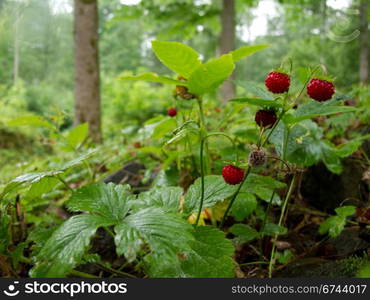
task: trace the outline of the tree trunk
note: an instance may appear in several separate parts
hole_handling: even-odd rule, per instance
[[[368,53],[369,49],[368,24],[368,0],[361,0],[360,5],[360,67],[359,71],[360,75],[360,83],[364,84],[364,85],[368,84],[369,70],[368,72],[369,64],[369,60]]]
[[[223,5],[221,15],[221,20],[222,28],[220,37],[219,42],[219,50],[220,54],[224,54],[234,50],[235,46],[235,4],[234,0],[223,0]],[[235,97],[235,90],[236,92],[235,86],[232,82],[226,81],[221,87],[221,96],[224,102],[228,101],[227,100]],[[235,79],[235,74],[232,74],[229,79]]]
[[[20,53],[20,46],[19,29],[19,25],[21,17],[20,10],[20,5],[16,5],[16,19],[14,25],[14,49],[13,68],[13,84],[14,82],[15,84],[18,79],[19,73]]]
[[[75,125],[86,122],[89,123],[89,133],[94,142],[98,143],[102,142],[101,123],[100,92],[98,36],[98,9],[97,0],[74,0],[74,31],[75,53]]]

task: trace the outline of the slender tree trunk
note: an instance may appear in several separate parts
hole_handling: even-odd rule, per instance
[[[359,71],[360,79],[360,83],[364,84],[364,85],[368,84],[369,70],[369,54],[368,56],[369,48],[368,23],[368,0],[361,0],[360,5],[360,67]]]
[[[15,83],[18,79],[19,73],[20,53],[20,48],[19,29],[19,23],[21,18],[19,5],[17,5],[16,8],[16,19],[14,25],[14,48],[13,67],[13,83]]]
[[[219,50],[220,54],[224,54],[234,50],[235,46],[235,4],[234,0],[222,0],[223,4],[221,15],[221,20],[222,28],[220,37],[219,42]],[[221,87],[221,96],[224,102],[228,101],[227,100],[235,97],[235,90],[236,92],[235,86],[232,82],[226,81]],[[232,74],[229,79],[235,79],[235,74]]]
[[[90,135],[94,142],[98,143],[102,142],[101,125],[100,91],[98,37],[98,8],[97,0],[74,0],[74,29],[75,51],[75,125],[82,123],[89,122],[89,127]]]

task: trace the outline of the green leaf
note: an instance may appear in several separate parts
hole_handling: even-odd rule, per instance
[[[44,178],[49,177],[53,177],[55,176],[63,173],[64,172],[59,170],[57,171],[39,172],[27,173],[19,176],[14,179],[7,185],[5,187],[0,197],[0,198],[3,197],[10,192],[20,187],[22,184],[27,183],[31,184],[31,185],[39,182]]]
[[[245,219],[247,217],[252,214],[252,212],[256,209],[257,205],[257,201],[255,196],[251,193],[248,193],[242,192],[238,194],[232,207],[231,212],[234,217],[236,221],[241,221]]]
[[[270,45],[264,44],[259,44],[261,45],[244,46],[237,49],[229,53],[231,53],[232,54],[234,62],[238,61],[253,54],[266,48],[270,47]]]
[[[253,189],[253,193],[259,198],[264,201],[268,203],[270,203],[272,196],[272,204],[280,206],[281,204],[281,199],[277,192],[273,193],[273,189],[271,189],[263,187],[258,186],[254,186]]]
[[[241,87],[254,96],[258,97],[259,98],[269,100],[273,100],[273,98],[270,93],[267,92],[265,88],[261,88],[261,87],[251,82],[246,82],[239,80],[234,80],[233,82],[237,85]]]
[[[176,120],[172,118],[162,117],[164,116],[160,116],[149,120],[145,123],[144,129],[143,127],[140,131],[140,132],[144,137],[145,138],[152,138],[159,139],[166,135],[167,134],[174,132],[173,131],[176,127]]]
[[[180,214],[166,213],[161,208],[149,208],[142,209],[128,216],[119,224],[115,226],[116,235],[115,240],[118,254],[124,254],[127,259],[133,260],[141,244],[138,240],[139,238],[147,243],[152,251],[161,254],[170,254],[174,255],[181,249],[185,249],[189,247],[189,241],[193,240],[193,237],[191,233],[192,226],[183,219]]]
[[[209,175],[204,177],[204,197],[203,208],[211,207],[218,202],[223,200],[233,195],[237,187],[230,185],[226,184],[222,177],[217,175]],[[201,178],[198,178],[189,188],[185,197],[184,212],[189,214],[197,210],[200,204],[201,196]]]
[[[293,256],[292,252],[288,249],[286,249],[282,252],[276,252],[276,258],[280,264],[285,264],[289,262]]]
[[[194,229],[194,233],[195,240],[190,243],[191,249],[184,251],[180,255],[171,257],[166,257],[155,255],[149,255],[146,260],[149,275],[153,277],[179,277],[202,278],[217,278],[234,277],[234,272],[235,264],[232,258],[234,251],[231,241],[225,238],[225,234],[216,228],[209,226],[199,226]]]
[[[246,192],[255,194],[261,199],[267,202],[269,202],[271,198],[272,194],[275,189],[279,189],[284,187],[287,185],[284,183],[276,180],[269,176],[264,176],[252,173],[251,173],[246,180],[241,190],[242,192]],[[281,200],[278,194],[275,192],[272,203],[275,205],[280,205]]]
[[[85,186],[74,191],[72,195],[66,204],[68,209],[71,211],[86,211],[104,216],[117,222],[122,220],[129,210],[128,201],[130,195],[130,187],[127,185],[116,185],[112,183],[104,184],[106,183],[96,183]]]
[[[184,127],[175,134],[171,139],[166,142],[166,145],[175,144],[180,142],[187,138],[191,140],[195,138],[198,138],[199,134],[199,129],[197,128],[188,127]]]
[[[248,225],[244,224],[234,224],[229,230],[231,233],[238,237],[238,239],[241,243],[245,243],[250,241],[258,237],[259,237],[259,233],[254,229]]]
[[[273,223],[267,223],[260,233],[266,236],[269,236],[282,235],[287,233],[287,228],[283,227]]]
[[[368,262],[368,263],[361,267],[361,268],[356,276],[356,278],[370,278],[370,262]]]
[[[178,187],[157,187],[147,192],[140,193],[137,200],[133,204],[135,208],[137,207],[141,208],[150,207],[157,207],[161,209],[166,212],[178,212],[180,205],[180,199],[183,193],[182,188]]]
[[[248,191],[248,187],[250,187],[252,191],[255,186],[271,189],[278,189],[283,188],[287,185],[286,184],[275,179],[269,176],[265,176],[257,174],[251,173],[247,178],[244,185],[242,186],[245,187]]]
[[[165,119],[158,123],[154,128],[153,135],[152,133],[152,138],[157,139],[158,139],[173,131],[176,127],[176,121],[172,118],[168,118],[170,119]]]
[[[77,148],[84,142],[88,135],[89,126],[88,123],[84,123],[77,126],[68,132],[66,139],[68,143],[69,146],[75,149],[76,148]]]
[[[356,111],[356,108],[347,106],[341,106],[336,102],[332,104],[324,102],[310,101],[311,102],[299,106],[293,115],[289,114],[284,117],[283,120],[285,124],[294,124],[302,121],[308,119],[315,118],[313,117],[328,115],[340,113],[345,113],[352,112]]]
[[[1,210],[0,211],[0,253],[4,253],[8,251],[8,247],[11,241],[11,231],[10,231],[12,219],[11,218],[7,213]]]
[[[191,251],[185,253],[186,259],[181,262],[182,269],[187,276],[188,277],[210,277],[215,278],[234,277],[234,271],[235,265],[232,259],[234,252],[234,248],[232,245],[231,241],[225,238],[225,233],[211,226],[197,226],[194,233],[195,240],[191,244]]]
[[[27,199],[33,199],[51,191],[60,181],[57,178],[53,177],[44,177],[40,180],[32,184],[25,197]]]
[[[23,185],[24,183],[28,183],[30,185],[30,189],[32,189],[33,184],[37,184],[30,193],[29,196],[36,197],[39,192],[47,192],[48,188],[46,186],[46,178],[45,182],[39,183],[43,178],[49,177],[55,177],[60,175],[64,173],[68,169],[74,167],[78,165],[89,158],[97,152],[94,150],[90,150],[85,154],[75,159],[64,164],[60,169],[52,171],[38,172],[27,173],[19,176],[14,179],[7,185],[5,187],[3,191],[0,196],[0,198],[4,197],[8,193],[17,189]],[[55,181],[51,180],[49,182],[50,184],[55,183]]]
[[[256,98],[235,98],[230,100],[229,101],[229,102],[234,103],[239,103],[255,105],[262,107],[269,107],[280,108],[283,106],[277,102],[273,100],[269,100]]]
[[[352,215],[355,214],[356,210],[356,207],[352,206],[343,206],[335,209],[336,214],[343,217],[347,217]]]
[[[64,277],[77,265],[81,262],[84,254],[87,250],[89,246],[91,237],[93,236],[98,228],[112,225],[112,221],[100,216],[90,215],[78,215],[70,218],[57,229],[48,240],[37,256],[36,259],[36,265],[31,269],[30,273],[31,277],[43,278],[50,277]]]
[[[8,122],[9,127],[10,126],[30,126],[47,128],[53,130],[54,130],[54,128],[52,124],[48,121],[42,117],[34,115],[25,115],[27,116],[22,116],[12,120]]]
[[[370,139],[370,135],[364,135],[351,140],[352,141],[347,142],[336,147],[336,151],[337,155],[343,158],[344,157],[346,157],[350,155],[359,148],[364,140]]]
[[[328,233],[330,237],[334,238],[335,237],[339,236],[342,231],[344,228],[346,222],[346,218],[342,216],[333,216],[331,217],[330,217],[322,223],[320,225],[319,229],[319,233],[322,234]]]
[[[201,65],[201,61],[199,59],[199,54],[195,50],[188,46],[184,44],[176,42],[152,41],[152,48],[154,52],[160,61],[171,70],[178,74],[188,78],[199,65]]]
[[[57,229],[55,226],[47,228],[38,226],[34,228],[33,229],[29,234],[26,241],[28,243],[33,242],[33,243],[31,247],[32,253],[33,256],[37,256],[37,255],[42,248],[55,230]]]
[[[160,76],[157,74],[152,72],[150,73],[145,73],[140,75],[134,76],[123,76],[119,77],[120,80],[131,81],[144,81],[161,83],[166,84],[172,84],[176,85],[187,86],[187,84],[185,81],[181,81],[166,77],[162,76]]]
[[[218,58],[210,60],[206,63],[197,67],[191,75],[188,80],[188,87],[190,92],[198,95],[202,95],[206,93],[211,92],[217,88],[221,84],[231,75],[235,67],[232,56],[231,54],[227,54]]]
[[[311,120],[306,120],[298,124],[295,124],[290,130],[286,153],[286,159],[290,162],[302,166],[309,166],[315,164],[323,158],[323,146],[327,147],[322,140],[323,133],[321,128],[316,123]],[[286,134],[287,126],[282,122],[280,122],[271,136],[270,140],[274,145],[279,155],[282,156],[284,135]]]
[[[72,160],[64,164],[62,164],[64,165],[60,168],[61,172],[79,165],[93,156],[98,152],[96,149],[89,149],[88,151],[75,159]]]
[[[339,174],[342,172],[342,168],[340,156],[338,154],[334,145],[333,145],[328,141],[321,141],[320,145],[321,147],[321,156],[323,161],[325,165],[332,173]]]
[[[130,227],[129,224],[122,223],[115,227],[115,234],[116,232],[115,238],[116,250],[118,255],[124,255],[129,263],[133,262],[136,258],[137,253],[141,248],[143,244],[143,240],[141,239],[140,232],[134,228]]]

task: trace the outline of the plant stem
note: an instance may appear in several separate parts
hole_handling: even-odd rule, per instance
[[[296,173],[294,173],[293,177],[290,184],[288,191],[284,200],[280,216],[278,225],[281,226],[284,218],[286,208],[289,201],[289,199],[294,189],[296,178]],[[270,260],[269,265],[269,278],[273,277],[272,276],[272,271],[274,263],[275,252],[276,248],[276,243],[277,235],[275,235],[273,242],[273,246],[272,248]]]
[[[202,98],[198,97],[197,98],[197,102],[199,107],[200,129],[200,136],[201,142],[203,139],[207,134],[207,130],[205,120],[203,107]],[[206,164],[206,173],[209,174],[210,172],[210,164],[208,155],[209,151],[208,149],[208,145],[207,142],[205,146],[207,155]]]
[[[204,145],[206,141],[209,137],[218,135],[221,136],[227,137],[229,141],[233,144],[236,154],[236,160],[238,160],[236,145],[232,138],[226,134],[221,132],[214,132],[216,133],[211,133],[206,136],[201,140],[200,151],[200,157],[201,177],[201,196],[200,205],[198,210],[197,217],[195,222],[195,226],[197,226],[198,225],[202,209],[203,209],[204,197],[205,184],[204,181],[204,165],[203,161],[204,149]]]
[[[243,180],[239,185],[236,191],[232,197],[230,202],[225,212],[222,220],[220,224],[220,228],[222,228],[223,227],[226,220],[228,214],[236,198],[240,191],[248,176],[250,174],[251,168],[252,167],[248,166],[246,173]]]
[[[267,136],[263,142],[261,146],[262,147],[264,146],[271,136],[274,131],[278,125],[280,121],[285,114],[288,110],[285,106],[286,106],[287,99],[288,97],[288,93],[286,93],[283,100],[283,110],[279,116],[278,120],[275,123],[269,132]]]
[[[115,236],[111,229],[106,226],[102,227],[108,232],[108,234],[112,236],[114,240]]]
[[[93,275],[83,272],[75,270],[71,270],[69,273],[69,275],[76,276],[76,277],[89,278],[100,278],[100,277]]]
[[[201,140],[200,151],[200,160],[201,178],[201,198],[197,216],[195,223],[195,226],[198,226],[199,221],[201,213],[203,207],[204,197],[204,188],[205,190],[204,183],[204,172],[203,155],[204,145],[205,139],[203,139]]]
[[[247,263],[239,264],[239,266],[252,265],[254,265],[257,264],[255,265],[260,264],[268,264],[268,262],[262,261],[254,261],[256,262],[251,262]]]
[[[103,265],[99,263],[96,265],[103,270],[108,271],[115,274],[128,277],[131,278],[137,278],[137,277],[131,274],[124,272],[120,270],[116,270],[108,266]]]
[[[284,200],[283,206],[281,212],[279,220],[279,226],[282,226],[281,225],[287,204],[291,195],[295,181],[295,178],[296,174],[294,174],[294,176],[290,184],[288,191]],[[287,148],[290,132],[290,128],[288,127],[287,126],[284,136],[282,148],[282,162],[280,168],[281,169],[283,165],[283,162],[285,162],[287,152]],[[274,259],[276,246],[276,241],[277,235],[275,235],[273,242],[273,247],[271,253],[269,265],[269,278],[271,278]],[[270,200],[270,202],[268,206],[268,210],[269,210],[272,203],[272,201],[275,191],[274,191]],[[265,221],[267,216],[268,215],[266,215],[265,216]],[[266,210],[266,214],[269,213]]]
[[[73,190],[65,180],[59,175],[57,175],[57,177],[67,188],[69,190],[72,192],[73,192]]]
[[[265,214],[263,222],[261,227],[261,231],[262,233],[261,238],[263,238],[263,232],[267,221],[267,217],[271,206],[272,204],[273,199],[275,195],[275,191],[274,189],[272,193],[269,201],[268,204]]]

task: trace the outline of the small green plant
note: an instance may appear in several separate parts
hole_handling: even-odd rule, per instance
[[[336,237],[340,235],[345,226],[347,217],[351,216],[351,215],[355,214],[356,210],[357,209],[353,206],[343,206],[335,209],[336,215],[330,217],[322,223],[321,224],[319,229],[319,233],[323,234],[327,233],[331,237]]]
[[[151,153],[159,157],[163,168],[150,190],[137,195],[126,185],[95,183],[93,175],[88,185],[73,189],[64,174],[81,163],[87,167],[92,151],[51,171],[25,174],[15,179],[6,186],[2,194],[2,226],[6,227],[9,221],[6,213],[9,206],[13,204],[10,196],[23,187],[27,187],[27,194],[35,197],[52,190],[60,181],[70,193],[63,201],[72,215],[56,229],[39,239],[32,240],[36,245],[33,261],[20,254],[20,260],[33,265],[29,275],[36,277],[61,277],[69,275],[91,276],[75,269],[92,259],[91,240],[100,228],[113,239],[117,256],[124,258],[126,263],[118,270],[104,263],[115,274],[124,274],[127,266],[153,277],[234,277],[235,266],[233,244],[225,232],[235,237],[234,244],[248,243],[258,239],[261,243],[267,237],[271,237],[272,247],[268,257],[261,255],[263,261],[257,263],[268,265],[267,274],[271,277],[276,263],[286,264],[293,256],[292,251],[276,252],[276,244],[278,237],[287,233],[285,225],[289,202],[295,191],[300,170],[321,160],[334,174],[341,171],[341,159],[355,151],[366,137],[358,137],[344,144],[337,146],[324,139],[322,129],[310,119],[320,116],[355,112],[356,108],[343,105],[344,95],[333,96],[335,91],[334,84],[320,73],[320,67],[311,69],[304,83],[297,91],[292,88],[293,67],[290,61],[284,61],[280,67],[267,75],[265,83],[268,92],[254,87],[255,97],[230,98],[226,113],[220,121],[208,117],[207,105],[215,91],[233,72],[237,61],[267,47],[263,45],[247,46],[203,63],[195,50],[181,43],[153,41],[153,50],[160,61],[174,73],[177,79],[150,73],[134,76],[121,76],[121,80],[141,80],[175,86],[173,105],[164,115],[148,120],[138,134],[144,141],[149,139],[150,145],[137,148],[139,153]],[[321,225],[320,232],[335,236],[343,229],[347,216],[354,214],[354,208],[349,206],[336,209],[337,215],[330,218]],[[67,148],[78,152],[86,137],[88,127],[81,125],[64,136]],[[178,172],[189,170],[194,179],[187,184],[169,183],[163,177],[174,162]],[[235,122],[253,124],[254,142],[247,144],[228,128]],[[270,217],[273,206],[280,206],[280,213],[275,223]],[[266,168],[267,163],[278,161],[278,173]],[[312,99],[302,104],[305,89]],[[242,111],[247,107],[253,109],[243,116]],[[253,222],[244,224],[254,213]],[[1,243],[3,251],[8,244]],[[28,123],[42,121],[31,119]],[[283,69],[290,62],[288,71]],[[270,150],[273,146],[277,154]]]

